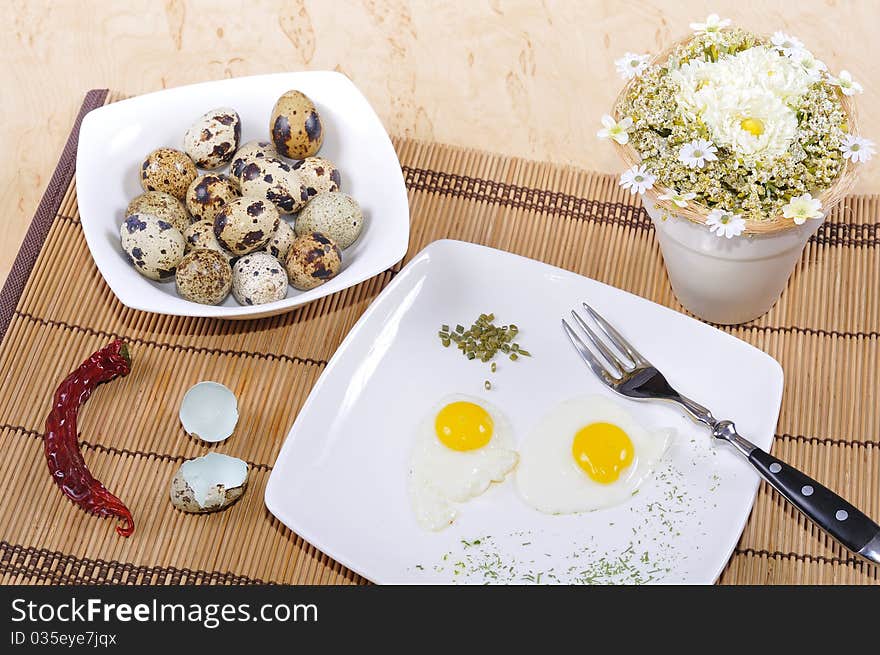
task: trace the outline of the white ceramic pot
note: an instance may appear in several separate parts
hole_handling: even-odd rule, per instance
[[[646,194],[641,198],[655,228],[674,293],[685,308],[706,321],[722,324],[738,324],[752,320],[767,312],[779,298],[808,240],[816,231],[824,219],[811,220],[802,225],[768,235],[727,238],[717,237],[705,226],[674,215],[666,217]]]

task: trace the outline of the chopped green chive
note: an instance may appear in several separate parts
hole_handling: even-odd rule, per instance
[[[510,355],[510,359],[515,361],[520,353],[525,356],[531,356],[528,352],[522,349],[519,344],[512,342],[520,330],[515,324],[498,326],[494,325],[495,313],[481,313],[470,327],[466,328],[458,323],[452,331],[448,324],[443,324],[438,332],[439,337],[443,346],[447,347],[453,342],[467,359],[472,360],[476,359],[487,364],[500,352],[506,355]],[[496,364],[492,361],[491,368],[492,373],[497,370]]]

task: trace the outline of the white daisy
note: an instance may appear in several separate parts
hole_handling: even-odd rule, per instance
[[[647,68],[650,61],[650,55],[643,55],[627,52],[624,56],[614,61],[618,72],[622,78],[628,80],[641,75]]]
[[[863,86],[854,80],[849,72],[845,70],[842,70],[837,78],[831,78],[831,83],[839,86],[843,95],[850,96],[863,92]]]
[[[794,223],[798,225],[804,224],[807,219],[816,219],[822,217],[821,206],[821,202],[817,199],[813,198],[808,192],[800,196],[792,198],[783,208],[783,217],[793,219]]]
[[[818,80],[827,69],[827,66],[820,60],[816,59],[812,53],[804,49],[795,53],[792,57],[806,72],[812,80]]]
[[[658,196],[658,200],[665,200],[672,201],[677,206],[681,208],[687,207],[688,201],[693,199],[697,196],[693,192],[682,194],[670,192]]]
[[[745,228],[745,221],[740,214],[736,214],[718,209],[712,209],[707,216],[706,223],[712,233],[719,237],[725,237],[729,239],[735,236],[741,235]]]
[[[776,31],[771,38],[771,43],[785,55],[790,57],[796,54],[800,51],[804,49],[804,43],[795,37],[787,34],[781,31]]]
[[[628,132],[629,128],[634,124],[630,117],[626,117],[617,123],[612,116],[606,114],[602,116],[601,121],[604,128],[597,132],[597,137],[601,139],[610,138],[622,145],[627,143],[629,139]]]
[[[707,140],[701,139],[697,139],[681,146],[679,153],[679,159],[686,165],[692,168],[702,168],[706,162],[717,161],[716,151],[716,146]]]
[[[874,142],[868,139],[853,135],[847,133],[843,138],[840,150],[843,154],[844,158],[856,163],[864,163],[870,160],[876,152]]]
[[[718,14],[709,14],[704,23],[691,23],[690,26],[693,31],[697,34],[703,34],[703,33],[712,35],[718,33],[722,29],[730,25],[731,21],[730,19],[721,19]]]
[[[636,165],[626,171],[621,175],[619,185],[625,189],[629,189],[631,194],[644,194],[646,190],[653,188],[656,177],[648,171],[644,165]]]

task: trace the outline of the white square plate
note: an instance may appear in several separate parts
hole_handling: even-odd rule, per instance
[[[485,582],[713,583],[725,566],[746,522],[758,485],[758,476],[744,460],[668,404],[632,402],[616,396],[593,377],[561,330],[560,319],[585,300],[618,327],[678,390],[713,409],[716,416],[735,419],[740,432],[769,450],[779,412],[783,383],[782,367],[768,355],[717,329],[633,295],[561,269],[490,248],[453,241],[437,241],[418,254],[372,304],[334,355],[293,425],[268,481],[265,498],[268,509],[297,534],[351,569],[378,583]],[[419,529],[411,509],[407,489],[408,460],[417,426],[440,399],[456,392],[485,398],[508,416],[518,443],[546,411],[572,396],[597,393],[610,397],[646,426],[675,428],[676,439],[652,478],[626,504],[581,515],[555,516],[538,513],[520,500],[510,478],[460,507],[460,516],[450,528],[434,533]],[[482,312],[494,312],[499,323],[517,323],[521,342],[534,356],[514,363],[502,358],[494,375],[488,367],[441,346],[436,335],[440,324],[469,324]],[[484,390],[484,379],[493,379],[492,391]]]
[[[77,193],[82,225],[91,254],[106,282],[120,301],[131,308],[163,314],[231,318],[253,318],[277,314],[351,286],[379,273],[401,260],[409,243],[409,212],[405,184],[395,151],[377,115],[350,79],[336,72],[297,72],[229,79],[164,90],[110,104],[87,114],[81,126],[77,159]],[[200,305],[178,297],[173,280],[162,284],[143,277],[127,262],[119,246],[119,227],[130,199],[143,192],[137,171],[145,155],[163,145],[182,149],[183,133],[202,113],[220,106],[235,107],[242,120],[242,142],[269,138],[269,117],[277,97],[289,89],[300,89],[316,103],[324,124],[325,138],[320,154],[337,164],[342,174],[342,190],[355,198],[363,208],[367,223],[357,242],[343,252],[343,270],[334,278],[318,288],[304,292],[290,288],[286,299],[262,305],[240,307],[231,295],[219,306]]]

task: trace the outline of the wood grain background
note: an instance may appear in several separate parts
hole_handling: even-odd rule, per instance
[[[620,169],[612,148],[595,140],[598,118],[606,111],[620,87],[612,61],[626,51],[656,51],[688,31],[688,23],[714,10],[753,30],[768,31],[781,28],[801,38],[834,71],[846,67],[867,89],[858,99],[863,134],[880,142],[880,66],[880,43],[875,39],[880,17],[878,0],[687,0],[646,1],[638,0],[453,0],[446,2],[387,0],[233,0],[100,1],[0,0],[3,7],[0,126],[0,280],[5,279],[30,219],[54,167],[86,89],[106,86],[135,94],[206,80],[261,73],[309,69],[336,69],[350,76],[374,105],[389,132],[606,171]],[[878,160],[864,168],[857,192],[878,192]]]

